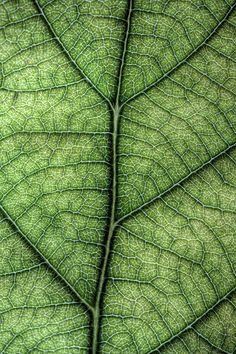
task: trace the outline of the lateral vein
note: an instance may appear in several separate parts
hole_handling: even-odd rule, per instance
[[[233,288],[221,298],[217,301],[201,315],[198,317],[186,327],[175,334],[163,343],[149,352],[148,354],[154,354],[158,352],[159,353],[162,348],[173,341],[173,340],[177,338],[182,334],[193,328],[194,324],[195,325],[206,316],[208,315],[210,311],[212,311],[219,305],[224,301],[228,299],[228,297],[230,297],[236,289],[236,287]]]
[[[203,164],[201,165],[190,173],[180,180],[178,181],[166,190],[149,200],[141,205],[135,209],[132,210],[128,213],[116,221],[116,225],[120,224],[122,222],[147,207],[153,203],[157,200],[163,197],[168,193],[180,185],[192,176],[210,164],[218,158],[233,148],[236,147],[236,143],[235,143],[231,145],[227,147],[227,148],[211,158]]]
[[[102,93],[86,75],[83,71],[78,65],[77,63],[72,57],[68,51],[65,47],[63,43],[60,39],[59,37],[54,30],[45,13],[38,3],[38,0],[33,0],[34,3],[38,11],[42,16],[50,31],[57,42],[60,46],[64,54],[66,54],[69,59],[74,66],[79,72],[88,84],[108,103],[111,108],[111,103],[109,99]]]
[[[155,81],[142,90],[141,90],[129,98],[124,102],[122,103],[122,107],[128,103],[134,100],[134,99],[147,92],[158,84],[165,79],[182,65],[188,61],[193,55],[205,45],[206,45],[219,28],[222,26],[232,13],[236,6],[236,2],[231,6],[226,14],[218,23],[208,36],[192,51],[182,60],[179,62],[177,64]]]
[[[93,307],[84,299],[80,296],[80,295],[73,287],[63,276],[48,260],[40,251],[30,240],[23,232],[11,217],[2,205],[1,203],[0,206],[0,210],[4,216],[5,216],[8,221],[14,228],[23,239],[28,243],[38,256],[42,259],[44,264],[48,266],[56,275],[71,291],[79,300],[82,304],[86,306],[86,308],[92,312],[94,311]]]

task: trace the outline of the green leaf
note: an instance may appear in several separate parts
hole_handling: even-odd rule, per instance
[[[236,156],[235,113],[236,63],[236,3],[232,0],[182,0],[176,1],[126,0],[3,0],[0,6],[0,83],[0,295],[0,352],[9,354],[22,353],[179,353],[234,353],[236,349],[236,239],[236,181],[235,164]]]

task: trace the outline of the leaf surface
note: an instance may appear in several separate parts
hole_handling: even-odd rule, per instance
[[[236,157],[235,114],[236,48],[235,44],[236,4],[231,0],[177,1],[109,0],[71,1],[20,0],[2,2],[0,6],[1,85],[0,92],[0,278],[0,353],[54,352],[63,353],[234,353],[236,349],[235,275],[236,257],[235,229],[236,183],[235,163]]]

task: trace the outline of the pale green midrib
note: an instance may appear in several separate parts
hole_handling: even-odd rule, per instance
[[[2,205],[1,203],[0,205],[0,210],[5,217],[8,221],[15,229],[18,233],[31,247],[35,252],[44,262],[56,275],[70,290],[81,302],[81,303],[87,307],[87,309],[93,312],[93,307],[84,299],[80,296],[80,295],[74,288],[63,276],[49,261],[40,251],[31,241],[23,232],[20,228],[11,217]]]
[[[126,29],[119,71],[118,78],[118,82],[116,95],[115,104],[112,110],[113,121],[112,144],[112,186],[111,205],[109,229],[105,246],[105,254],[103,260],[100,276],[99,280],[94,312],[93,330],[92,351],[93,354],[97,354],[99,345],[98,341],[100,318],[100,308],[103,292],[105,281],[105,277],[107,272],[108,266],[109,257],[111,249],[111,242],[114,232],[116,225],[115,221],[115,217],[117,205],[117,146],[118,130],[120,114],[121,110],[120,99],[120,95],[122,82],[123,72],[127,51],[128,39],[130,31],[131,17],[133,4],[133,0],[129,0],[127,8]]]
[[[174,189],[181,185],[184,182],[192,176],[196,174],[206,167],[211,164],[217,159],[228,152],[230,150],[235,147],[236,147],[236,141],[234,144],[230,145],[224,150],[220,152],[198,167],[192,171],[190,173],[180,180],[173,184],[166,190],[144,203],[138,207],[132,210],[128,213],[125,215],[121,217],[115,222],[115,226],[117,226],[122,222],[128,219],[135,214],[140,211],[144,209],[159,199],[163,198],[163,197]]]
[[[217,301],[209,308],[202,314],[193,321],[187,326],[183,329],[178,332],[172,336],[167,340],[146,354],[156,354],[161,349],[165,346],[172,342],[173,340],[177,338],[181,335],[189,330],[191,330],[194,325],[195,325],[205,317],[219,305],[225,300],[227,300],[228,297],[236,291],[236,286],[229,291],[222,297]]]
[[[113,114],[114,124],[114,130],[112,138],[113,152],[113,164],[112,193],[112,199],[110,221],[109,228],[106,242],[105,247],[105,253],[102,266],[98,285],[98,289],[96,299],[94,312],[93,333],[93,337],[92,348],[93,354],[97,354],[98,338],[99,331],[100,311],[100,304],[104,285],[105,277],[108,265],[108,261],[110,253],[111,246],[111,242],[114,230],[115,224],[116,197],[117,185],[116,187],[117,181],[116,161],[117,157],[116,147],[117,141],[117,129],[118,125],[119,111],[114,110]]]
[[[236,6],[236,2],[231,6],[230,6],[228,11],[225,15],[218,23],[208,36],[192,51],[182,60],[173,67],[159,78],[155,81],[146,87],[127,99],[127,100],[122,103],[121,108],[141,95],[147,92],[168,77],[183,64],[187,61],[202,47],[209,42],[209,41],[219,28],[222,26],[232,13],[234,9]]]
[[[83,71],[78,65],[77,63],[72,57],[68,51],[65,47],[63,43],[58,36],[55,31],[42,8],[41,7],[38,2],[38,0],[32,0],[39,13],[41,14],[46,24],[51,32],[53,36],[65,55],[69,58],[70,61],[79,72],[84,80],[89,84],[89,86],[93,88],[95,92],[97,92],[101,98],[102,98],[108,103],[109,107],[111,107],[111,103],[109,99],[101,92],[87,76]]]

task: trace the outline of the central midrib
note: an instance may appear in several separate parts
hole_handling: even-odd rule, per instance
[[[133,0],[129,0],[128,3],[126,21],[126,29],[124,38],[123,45],[121,60],[119,70],[117,88],[115,102],[114,106],[112,106],[112,116],[113,120],[112,137],[112,162],[111,173],[112,177],[111,200],[111,205],[109,219],[110,220],[106,243],[105,244],[105,252],[101,269],[98,286],[98,290],[96,296],[95,307],[93,313],[93,330],[92,353],[94,354],[98,353],[99,349],[99,331],[101,315],[101,303],[105,282],[105,278],[108,267],[109,260],[109,256],[111,251],[111,243],[117,223],[116,222],[115,217],[117,202],[117,147],[118,129],[120,114],[122,107],[120,103],[120,94],[124,67],[130,29],[131,16],[133,3]]]

